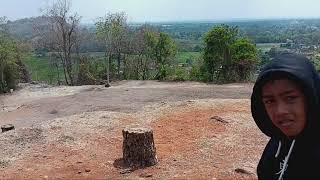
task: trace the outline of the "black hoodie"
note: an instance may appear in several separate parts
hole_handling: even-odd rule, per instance
[[[268,180],[279,179],[281,173],[285,163],[284,162],[286,157],[288,157],[285,170],[283,172],[282,179],[286,180],[299,179],[320,179],[320,143],[319,139],[320,131],[320,108],[319,104],[320,90],[320,80],[319,76],[311,62],[303,56],[291,53],[283,53],[273,59],[271,63],[265,66],[262,70],[254,86],[251,98],[251,107],[252,115],[256,123],[262,132],[271,138],[266,146],[257,168],[257,172],[259,180]],[[294,139],[288,139],[279,129],[274,126],[268,116],[262,101],[261,92],[263,86],[271,79],[274,79],[278,77],[285,77],[295,81],[301,88],[307,100],[307,120],[305,129]]]

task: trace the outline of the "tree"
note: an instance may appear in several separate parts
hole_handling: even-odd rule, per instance
[[[232,58],[232,69],[235,75],[233,77],[235,81],[243,81],[247,80],[250,74],[254,69],[258,62],[258,52],[256,47],[249,39],[241,38],[235,41],[231,46]]]
[[[14,61],[17,53],[17,47],[15,42],[9,35],[6,31],[2,30],[0,30],[0,91],[3,92],[7,91],[8,87],[10,89],[14,89],[16,84],[16,81],[19,77],[17,63],[16,65]],[[4,20],[2,20],[2,23],[4,23]]]
[[[258,53],[260,61],[258,67],[259,65],[259,69],[260,68],[267,64],[271,62],[271,59],[268,53],[269,52],[265,52],[260,49],[259,51],[258,49]]]
[[[203,70],[204,70],[208,77],[206,79],[209,81],[213,81],[216,77],[219,81],[222,75],[223,78],[227,78],[229,70],[231,63],[231,46],[236,40],[238,32],[238,27],[231,27],[227,25],[221,25],[215,27],[210,31],[207,34],[204,39],[205,43],[204,56],[204,66]]]
[[[158,37],[151,33],[148,34],[148,45],[150,49],[150,53],[151,57],[155,58],[156,62],[155,62],[157,73],[156,71],[155,79],[159,80],[163,80],[167,75],[168,67],[171,58],[175,56],[177,51],[176,49],[176,45],[172,39],[169,35],[161,32]]]
[[[150,76],[150,70],[154,64],[154,61],[152,57],[152,49],[154,43],[150,44],[151,40],[153,42],[155,42],[149,38],[154,37],[156,37],[151,35],[152,34],[156,34],[151,26],[145,24],[140,27],[134,31],[133,32],[129,42],[131,44],[129,45],[130,49],[129,49],[131,56],[127,59],[126,68],[126,73],[128,78],[139,79],[140,79],[144,80],[152,78]],[[149,46],[151,45],[152,47]]]
[[[78,37],[77,34],[80,21],[80,17],[76,13],[72,14],[70,9],[71,7],[71,0],[56,0],[47,10],[45,16],[47,16],[49,20],[48,28],[46,32],[42,38],[44,38],[46,46],[52,51],[57,53],[61,61],[63,69],[65,79],[65,83],[69,85],[74,85],[74,81],[73,68],[74,62],[72,58],[72,53],[75,52],[75,48],[78,41],[77,42]]]
[[[168,35],[164,33],[160,33],[156,32],[153,28],[147,25],[144,25],[138,29],[133,33],[133,37],[134,36],[130,42],[130,53],[131,55],[127,64],[126,65],[129,71],[129,76],[138,79],[146,80],[147,79],[152,79],[163,80],[168,74],[168,70],[172,59],[176,53],[176,45],[172,39]]]
[[[244,38],[238,38],[238,34],[239,32],[237,27],[230,27],[226,25],[222,25],[214,27],[206,36],[204,40],[206,45],[204,52],[204,62],[201,68],[202,75],[205,81],[211,81],[225,82],[236,81],[242,81],[247,80],[252,71],[254,71],[257,63],[258,63],[258,55],[256,46],[248,39]]]
[[[99,39],[104,42],[105,48],[105,57],[106,63],[107,79],[109,85],[109,74],[111,62],[112,57],[116,57],[117,61],[117,72],[120,77],[121,60],[123,56],[122,56],[127,50],[127,43],[126,39],[127,33],[127,15],[123,12],[119,12],[121,13],[110,13],[104,17],[100,17],[98,21],[97,23],[96,21],[97,32],[96,32],[98,39]]]

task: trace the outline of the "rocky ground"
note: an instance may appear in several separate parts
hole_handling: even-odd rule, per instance
[[[251,116],[250,109],[250,99],[252,84],[239,84],[213,85],[191,82],[176,83],[170,82],[142,81],[121,81],[108,88],[101,86],[61,87],[53,87],[41,84],[21,84],[21,89],[10,94],[0,96],[0,125],[13,124],[16,130],[0,133],[0,179],[257,179],[255,169],[263,149],[268,139],[257,128]],[[159,163],[155,166],[133,171],[122,167],[120,161],[122,154],[122,128],[132,124],[140,126],[151,126],[154,131],[155,144]]]

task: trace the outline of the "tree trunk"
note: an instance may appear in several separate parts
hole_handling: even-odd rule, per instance
[[[61,56],[60,54],[61,61],[63,66],[63,71],[66,85],[69,85],[68,79],[67,78],[66,65],[65,61]]]
[[[107,70],[107,83],[109,86],[110,82],[110,68],[112,64],[111,65],[111,60],[112,56],[110,52],[108,57],[108,61],[107,65],[108,63]]]
[[[108,63],[108,58],[107,51],[105,51],[104,54],[105,64],[105,66],[104,69],[105,67],[104,71],[107,75],[108,69],[107,71]]]
[[[127,55],[123,54],[123,79],[127,80],[128,79],[127,74],[127,69],[126,71],[127,67],[126,56]]]
[[[5,65],[2,65],[1,68],[1,85],[5,84],[4,83],[4,70],[3,66]]]
[[[154,144],[153,133],[152,129],[151,128],[141,127],[127,127],[122,131],[124,140],[123,141],[123,159],[125,164],[130,167],[143,167],[152,166],[156,164],[157,164],[156,149]]]
[[[120,71],[121,65],[121,53],[118,53],[117,58],[118,72],[118,77],[120,81],[121,79]]]
[[[57,77],[58,85],[60,86],[61,85],[60,80],[60,76],[58,63],[55,63],[55,65],[57,72]]]
[[[69,85],[74,86],[74,84],[72,72],[72,66],[69,64],[67,67],[67,73],[71,84]]]

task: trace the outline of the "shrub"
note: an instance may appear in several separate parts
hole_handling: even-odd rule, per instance
[[[165,79],[171,81],[184,81],[189,80],[189,73],[187,68],[181,67],[177,67],[175,68],[171,68],[168,72],[167,71],[168,75]]]
[[[11,89],[16,89],[16,86],[18,82],[19,76],[19,68],[17,64],[13,62],[9,62],[4,65],[3,77],[3,81],[1,82],[0,83],[0,91],[3,93],[7,92]]]

